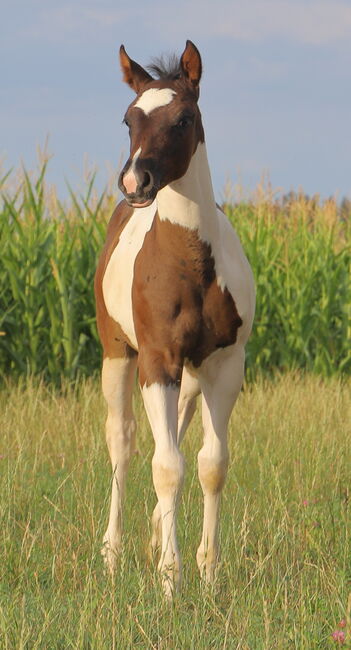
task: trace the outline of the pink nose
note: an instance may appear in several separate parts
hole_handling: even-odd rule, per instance
[[[129,170],[125,176],[123,178],[123,184],[125,188],[127,193],[130,194],[135,193],[137,189],[137,180],[133,171]]]

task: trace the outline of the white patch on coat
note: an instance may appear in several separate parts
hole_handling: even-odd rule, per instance
[[[164,88],[160,89],[156,88],[152,88],[145,91],[133,106],[139,108],[146,114],[144,115],[148,115],[155,109],[164,106],[168,105],[173,99],[174,95],[176,95],[175,91],[169,88]]]
[[[158,209],[161,220],[165,219],[182,226],[199,231],[200,238],[209,243],[214,236],[218,227],[216,216],[216,204],[214,196],[205,143],[198,143],[196,150],[193,155],[186,173],[180,178],[172,182],[158,192],[157,199]]]
[[[109,261],[103,278],[102,287],[104,300],[108,314],[119,324],[133,346],[137,349],[137,343],[133,319],[132,300],[132,287],[134,271],[134,262],[143,244],[146,233],[150,230],[156,211],[156,201],[149,206],[135,210],[122,232],[118,243],[113,252]]]

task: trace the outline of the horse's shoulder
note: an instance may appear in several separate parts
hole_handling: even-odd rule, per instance
[[[105,247],[108,248],[114,243],[117,244],[121,233],[123,229],[127,223],[134,212],[133,208],[129,206],[126,200],[121,200],[118,204],[112,214],[109,222],[107,228]]]
[[[107,230],[105,242],[99,258],[95,279],[95,283],[101,282],[106,267],[113,252],[118,243],[121,234],[125,226],[128,222],[133,212],[133,208],[130,207],[125,200],[122,200],[116,207],[113,212],[107,227]]]

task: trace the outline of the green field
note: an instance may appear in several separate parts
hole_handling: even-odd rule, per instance
[[[202,502],[195,461],[201,444],[200,416],[197,412],[183,444],[188,469],[179,514],[179,541],[184,563],[183,586],[172,605],[164,601],[155,565],[148,563],[146,549],[155,499],[151,476],[152,438],[137,390],[134,403],[138,422],[138,451],[131,464],[126,501],[124,546],[114,581],[104,575],[100,549],[108,514],[111,474],[104,436],[105,409],[97,376],[101,363],[101,350],[96,332],[93,281],[97,259],[104,240],[107,222],[118,199],[110,190],[98,195],[92,176],[83,194],[71,191],[69,200],[61,204],[54,189],[46,186],[46,161],[36,173],[14,172],[0,179],[0,411],[2,415],[0,446],[0,650],[135,649],[319,649],[351,644],[351,545],[349,520],[351,461],[351,225],[350,204],[293,194],[277,199],[271,192],[261,192],[251,199],[223,205],[236,228],[253,268],[257,289],[257,309],[253,333],[247,348],[246,383],[230,422],[231,461],[222,503],[220,564],[216,584],[209,589],[199,581],[195,555],[201,532]]]
[[[118,198],[111,192],[96,194],[93,176],[83,195],[71,192],[70,199],[63,206],[54,190],[46,187],[44,165],[36,174],[11,175],[0,182],[0,333],[0,378],[38,374],[58,384],[62,378],[73,379],[78,376],[89,376],[101,367],[101,351],[96,331],[93,280],[98,257],[105,237],[106,225]],[[351,375],[351,213],[342,210],[334,199],[322,202],[315,197],[308,199],[302,194],[277,199],[268,193],[262,193],[250,200],[224,206],[240,237],[254,272],[257,289],[257,309],[253,333],[247,347],[247,378],[253,380],[257,373],[271,373],[300,368],[325,376]]]
[[[351,607],[350,479],[351,381],[289,372],[270,381],[261,379],[244,387],[230,423],[231,461],[222,504],[221,529],[221,559],[216,586],[207,588],[199,582],[195,558],[201,527],[201,495],[196,472],[196,456],[200,446],[200,421],[197,413],[183,444],[188,469],[179,514],[179,541],[184,563],[183,589],[172,605],[164,602],[155,566],[148,564],[145,550],[150,531],[150,518],[155,501],[150,469],[153,445],[138,393],[134,396],[138,425],[137,454],[131,464],[126,502],[124,546],[114,583],[104,575],[100,547],[107,520],[110,485],[110,467],[103,434],[105,409],[97,380],[89,380],[74,384],[65,383],[60,391],[35,380],[7,381],[0,392],[2,431],[0,447],[1,518],[0,607],[0,649],[127,649],[131,648],[184,649],[331,648],[339,644],[331,637],[343,619],[347,626],[339,629],[349,638]]]

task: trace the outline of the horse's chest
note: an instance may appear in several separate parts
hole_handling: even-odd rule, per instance
[[[137,210],[132,216],[124,229],[107,265],[104,275],[102,285],[104,300],[108,314],[118,323],[132,345],[137,349],[137,340],[134,326],[132,300],[132,290],[135,260],[143,244],[145,236],[151,226],[155,213],[155,204],[147,208]]]
[[[215,350],[235,343],[238,328],[242,323],[233,298],[226,287],[222,288],[219,284],[216,273],[215,262],[210,245],[200,240],[196,231],[156,220],[145,238],[143,246],[136,257],[132,292],[136,335],[140,344],[157,346],[161,355],[170,354],[181,359],[188,359],[197,367]]]

